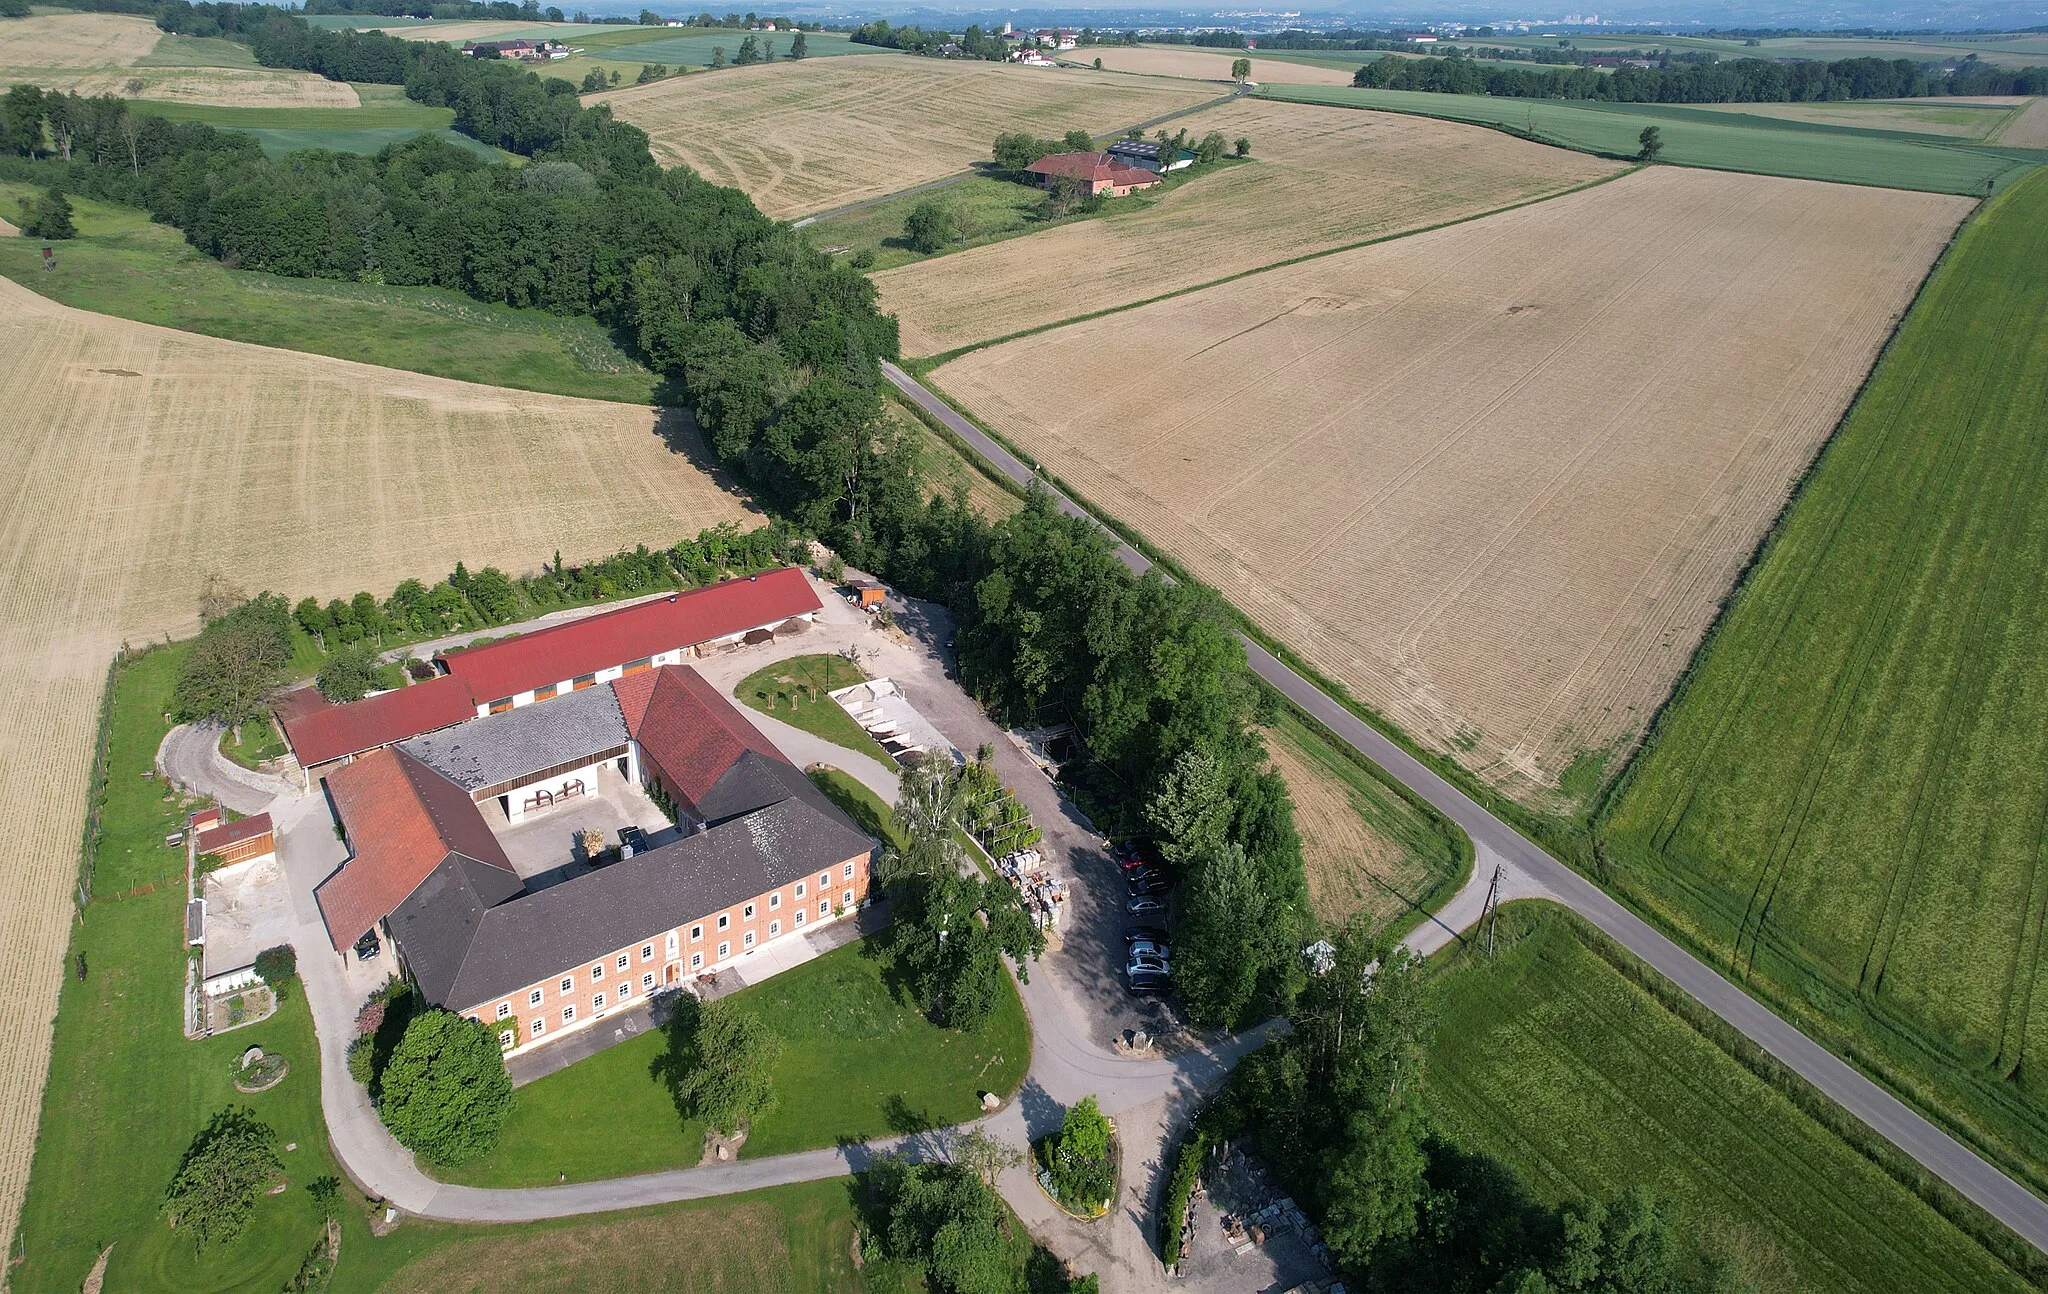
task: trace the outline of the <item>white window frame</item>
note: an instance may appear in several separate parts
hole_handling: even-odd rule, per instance
[[[640,951],[640,959],[644,962],[653,960],[653,944],[649,943],[643,945]]]
[[[655,978],[653,972],[643,973],[641,980],[641,986],[643,991],[652,991]]]
[[[701,942],[703,938],[703,926],[700,924],[694,924],[690,930],[690,941],[693,943]]]
[[[543,1035],[545,1030],[545,1022],[543,1017],[536,1016],[532,1021],[530,1027],[530,1036],[535,1037],[539,1037]]]
[[[843,897],[843,906],[849,909],[853,907],[855,900],[854,890],[849,889],[844,892]]]
[[[820,917],[826,917],[830,915],[830,899],[821,897],[818,903]]]
[[[572,1003],[564,1006],[562,1010],[562,1019],[565,1024],[573,1022],[576,1017],[576,1005]]]
[[[806,897],[806,883],[802,881],[795,882],[794,893],[794,898],[801,899]]]
[[[509,1002],[500,1002],[496,1009],[496,1019],[501,1020],[508,1018],[511,1014],[511,1010]]]
[[[617,956],[615,960],[615,969],[621,971],[625,971],[629,968],[630,962],[630,955],[623,953]]]
[[[724,913],[717,918],[716,927],[719,931],[724,931],[730,928],[730,913]]]
[[[694,971],[701,969],[704,955],[700,952],[694,952],[691,954],[690,969]]]
[[[730,955],[730,946],[729,942],[721,942],[718,946],[718,960],[722,961],[727,959]]]
[[[602,992],[594,994],[593,1003],[593,1013],[601,1013],[606,1007],[606,994]]]
[[[672,959],[677,955],[678,944],[677,935],[673,930],[666,934],[665,941],[667,956]]]
[[[799,928],[805,924],[806,914],[803,908],[799,907],[794,910],[794,927]]]
[[[780,910],[781,905],[781,894],[778,892],[769,896],[769,910],[774,911]]]
[[[630,979],[620,981],[615,993],[615,998],[622,1002],[631,996],[632,986]]]
[[[781,923],[779,919],[770,921],[768,932],[769,938],[773,939],[780,936],[781,932]]]
[[[855,864],[850,861],[843,865],[842,874],[844,879],[852,879],[855,875]]]
[[[819,878],[819,889],[822,891],[830,889],[831,877],[829,872],[821,872]]]
[[[543,999],[543,990],[539,989],[534,989],[529,994],[529,1006],[539,1006]]]
[[[742,940],[743,948],[750,949],[755,945],[755,933],[750,930],[744,932]]]
[[[748,920],[754,919],[756,912],[756,905],[753,903],[749,903],[744,906],[743,913],[743,919]]]
[[[572,993],[574,990],[574,982],[573,977],[564,977],[560,983],[560,992],[564,994]]]

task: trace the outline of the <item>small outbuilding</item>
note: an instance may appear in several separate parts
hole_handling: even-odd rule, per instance
[[[1037,178],[1040,187],[1050,189],[1061,178],[1073,179],[1093,195],[1125,196],[1133,190],[1161,183],[1159,175],[1117,160],[1107,154],[1095,152],[1049,154],[1025,168]]]

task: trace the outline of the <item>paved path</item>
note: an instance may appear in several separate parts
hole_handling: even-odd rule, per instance
[[[220,752],[219,745],[224,728],[216,722],[178,725],[170,730],[161,743],[156,759],[158,770],[171,782],[196,794],[218,799],[226,808],[247,816],[264,810],[280,795],[297,794],[298,788],[282,778],[241,767]]]
[[[1749,994],[1648,925],[1604,891],[1526,839],[1458,789],[1246,637],[1250,665],[1259,676],[1456,823],[1474,841],[1476,862],[1472,879],[1447,907],[1446,924],[1474,918],[1497,865],[1510,898],[1543,895],[1571,908],[1707,1008],[2037,1248],[2048,1252],[2048,1204],[1768,1009]],[[1018,484],[1029,484],[1037,473],[896,366],[883,363],[889,381]],[[1451,936],[1442,924],[1425,922],[1407,941],[1423,953],[1442,946]],[[1118,543],[1118,557],[1141,574],[1153,565],[1127,544]],[[1089,516],[1057,491],[1052,491],[1063,513]]]

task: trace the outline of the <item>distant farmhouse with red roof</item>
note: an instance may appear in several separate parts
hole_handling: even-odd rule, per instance
[[[342,705],[329,705],[313,687],[280,697],[274,709],[308,784],[364,754],[483,715],[494,714],[768,637],[806,629],[822,606],[802,569],[784,568],[647,601],[479,647],[450,651],[435,657],[442,674],[430,680]]]
[[[1049,189],[1060,179],[1070,179],[1078,183],[1091,195],[1125,196],[1133,190],[1160,183],[1162,177],[1147,170],[1132,166],[1100,152],[1074,152],[1047,155],[1030,164],[1026,169],[1038,178],[1040,186]]]

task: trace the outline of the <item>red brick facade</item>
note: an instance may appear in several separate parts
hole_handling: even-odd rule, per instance
[[[741,960],[755,949],[805,931],[853,911],[866,901],[870,880],[868,855],[863,853],[816,873],[674,929],[658,931],[591,962],[578,964],[507,996],[469,1006],[458,1013],[489,1023],[506,1020],[516,1023],[518,1049],[543,1042],[630,1006],[663,987],[679,987],[698,975]]]

